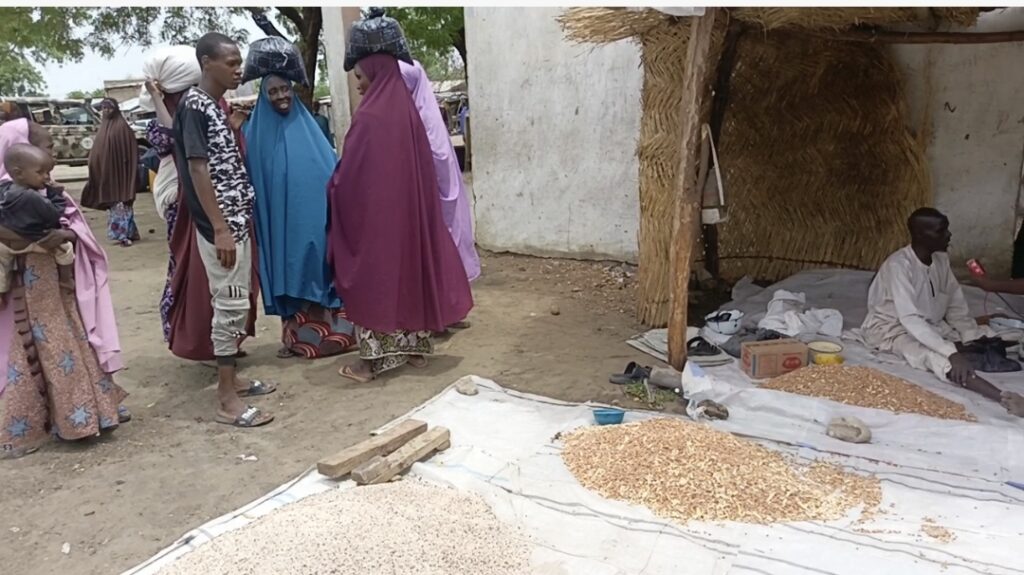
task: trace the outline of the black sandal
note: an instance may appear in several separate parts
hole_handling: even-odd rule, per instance
[[[609,377],[609,382],[616,385],[627,385],[635,383],[639,383],[650,376],[651,368],[639,366],[636,362],[630,362],[626,367],[621,374],[614,374]]]
[[[723,353],[721,349],[707,341],[705,338],[699,336],[693,338],[687,342],[687,353],[689,357],[709,357],[721,355]]]

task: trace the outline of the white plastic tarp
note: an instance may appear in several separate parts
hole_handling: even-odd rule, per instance
[[[451,387],[404,417],[413,417],[450,428],[452,448],[412,467],[412,475],[482,495],[501,520],[519,526],[532,542],[532,572],[540,575],[707,574],[805,575],[878,573],[972,575],[1020,575],[1024,570],[1020,544],[1024,539],[1024,491],[979,488],[974,479],[943,471],[927,472],[855,457],[838,457],[840,464],[879,475],[883,483],[883,513],[867,523],[857,524],[857,513],[839,521],[765,525],[694,523],[679,525],[660,519],[644,508],[608,500],[582,487],[563,465],[556,435],[593,422],[590,407],[509,391],[490,381],[474,378],[481,392],[475,396],[460,395]],[[350,482],[335,484],[312,470],[261,500],[195,530],[155,558],[125,574],[150,575],[214,537],[258,519],[276,508],[325,489],[354,489]],[[922,521],[928,516],[957,535],[953,541],[944,543],[921,534]],[[769,446],[805,459],[824,456],[820,451],[767,442]],[[649,413],[628,412],[626,422],[655,416]]]

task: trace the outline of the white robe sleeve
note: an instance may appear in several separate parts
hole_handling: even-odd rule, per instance
[[[890,269],[891,292],[892,297],[900,323],[907,331],[913,337],[926,347],[947,358],[957,352],[956,346],[943,338],[939,332],[927,321],[926,317],[915,303],[914,290],[906,269],[893,265]],[[962,291],[959,297],[963,298]]]
[[[946,290],[951,295],[944,320],[958,333],[962,341],[966,342],[974,340],[980,337],[981,331],[976,321],[971,315],[961,286],[952,273],[948,275]]]

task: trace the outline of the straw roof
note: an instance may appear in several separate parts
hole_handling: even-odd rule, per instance
[[[728,8],[729,17],[769,30],[792,28],[821,31],[846,29],[861,25],[888,26],[911,24],[924,24],[969,27],[976,22],[980,8],[962,8]],[[574,8],[566,11],[559,20],[569,40],[578,42],[595,43],[609,43],[633,37],[639,38],[659,24],[676,18],[652,9],[640,10],[621,8]]]

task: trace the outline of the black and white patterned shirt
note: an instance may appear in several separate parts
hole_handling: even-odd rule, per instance
[[[216,100],[198,88],[192,88],[179,103],[174,124],[175,144],[175,161],[184,197],[198,232],[206,241],[213,243],[214,237],[212,225],[203,208],[196,193],[188,165],[190,159],[206,159],[217,202],[222,215],[237,243],[242,243],[249,237],[255,193],[247,173],[239,147],[226,115]]]

